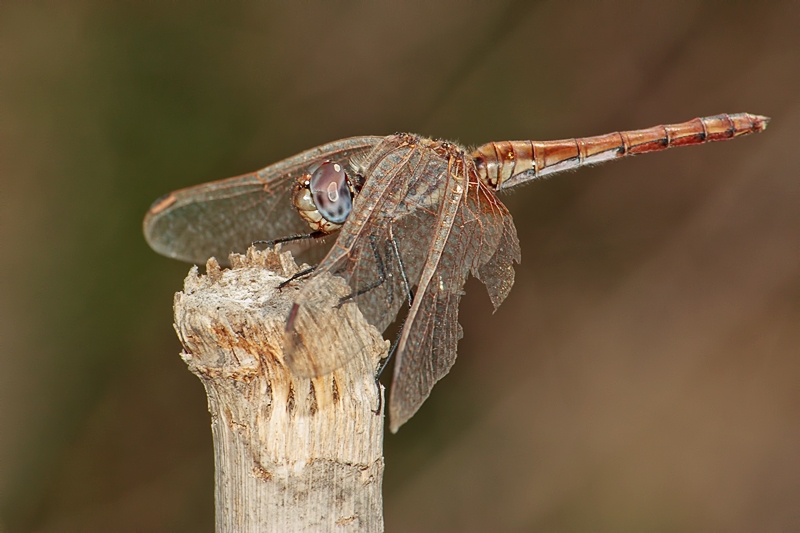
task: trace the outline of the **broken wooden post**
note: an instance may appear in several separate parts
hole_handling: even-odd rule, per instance
[[[382,454],[383,412],[373,412],[383,404],[374,376],[379,360],[387,354],[388,344],[376,329],[365,321],[352,301],[318,317],[320,328],[353,338],[353,345],[370,347],[367,355],[353,358],[332,373],[311,379],[295,376],[286,365],[283,351],[285,324],[297,289],[294,282],[279,291],[277,285],[299,270],[289,253],[250,250],[246,256],[231,255],[232,269],[221,269],[215,260],[208,260],[206,275],[199,275],[196,267],[187,275],[183,292],[175,294],[175,328],[184,347],[183,358],[190,370],[200,378],[208,395],[215,455],[216,532],[383,531],[381,484],[384,466]],[[349,290],[343,280],[334,278],[323,288],[337,294]]]

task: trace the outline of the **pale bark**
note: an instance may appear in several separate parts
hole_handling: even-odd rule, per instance
[[[330,374],[311,379],[295,376],[287,367],[283,353],[285,324],[297,289],[294,283],[279,291],[276,285],[298,270],[289,253],[259,252],[252,250],[245,256],[231,256],[232,269],[222,270],[213,259],[208,262],[206,275],[198,275],[196,267],[187,275],[184,291],[175,296],[175,326],[184,348],[183,359],[205,386],[212,423],[216,468],[216,532],[383,531],[381,486],[384,466],[382,455],[383,415],[372,412],[383,404],[374,376],[376,366],[389,347],[378,332],[362,318],[356,306],[350,302],[318,318],[323,328],[353,339],[353,346],[369,347]],[[324,288],[338,294],[347,289],[342,280],[335,278]]]

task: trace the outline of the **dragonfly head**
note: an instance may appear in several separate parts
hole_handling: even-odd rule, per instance
[[[354,192],[349,178],[342,164],[326,161],[310,173],[305,174],[298,179],[293,192],[293,203],[302,218],[307,221],[313,230],[328,233],[338,230],[346,220],[352,210]]]

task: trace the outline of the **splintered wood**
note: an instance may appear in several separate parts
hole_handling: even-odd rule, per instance
[[[216,532],[383,531],[381,487],[384,465],[382,455],[383,413],[372,412],[384,404],[374,376],[379,360],[387,354],[388,346],[378,331],[364,320],[354,303],[346,303],[315,319],[311,330],[303,330],[304,322],[296,325],[295,339],[287,338],[286,324],[300,280],[278,290],[277,285],[299,270],[289,253],[249,250],[246,256],[231,255],[231,270],[222,270],[214,259],[209,260],[204,276],[194,267],[185,280],[184,291],[175,295],[175,328],[184,347],[182,358],[205,385],[212,422],[216,468]],[[292,345],[291,353],[312,362],[315,346],[341,350],[343,365],[326,374],[315,377],[312,371],[291,372],[283,347]],[[349,290],[343,280],[331,276],[321,287],[320,299],[339,298]],[[305,340],[303,346],[295,346],[298,337]]]

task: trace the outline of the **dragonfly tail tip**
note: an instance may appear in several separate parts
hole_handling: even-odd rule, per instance
[[[755,131],[764,131],[769,123],[771,119],[770,117],[759,115],[751,115],[754,125]]]

